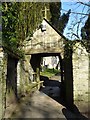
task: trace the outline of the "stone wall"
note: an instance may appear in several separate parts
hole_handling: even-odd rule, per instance
[[[0,51],[0,91],[1,89],[0,96],[0,120],[2,117],[2,101],[3,103],[2,98],[2,59],[3,55]]]
[[[27,38],[24,44],[25,44],[25,45],[24,49],[26,54],[30,54],[43,53],[54,53],[52,52],[57,53],[62,53],[63,55],[64,51],[64,43],[65,39],[49,24],[46,20],[43,20],[43,21],[46,26],[46,31],[44,31],[42,32],[41,28],[36,30],[33,35],[33,37],[29,38],[28,36]]]
[[[6,100],[5,102],[6,94],[6,66],[7,68],[6,63],[7,61],[6,56],[3,52],[3,51],[4,50],[0,51],[0,119],[3,118],[5,111],[6,103],[5,105]]]
[[[89,75],[89,70],[90,68],[89,63],[90,59],[89,61],[89,55],[84,46],[83,47],[79,41],[78,43],[76,43],[73,49],[73,81],[74,79],[73,83],[74,87],[73,85],[74,89],[74,101],[75,105],[76,105],[80,108],[81,108],[86,111],[89,109],[88,108],[88,101],[89,103],[88,99],[89,101],[88,97],[89,93],[88,89]],[[86,107],[86,110],[85,109]]]
[[[31,55],[25,55],[25,60],[20,60],[18,61],[17,70],[17,81],[18,93],[24,93],[26,90],[26,86],[29,86],[30,84],[33,80],[33,70],[30,63]]]

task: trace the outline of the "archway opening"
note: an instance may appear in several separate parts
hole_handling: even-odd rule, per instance
[[[65,93],[62,93],[63,82],[64,76],[63,78],[64,74],[63,63],[63,59],[61,58],[60,53],[39,53],[41,54],[32,55],[32,58],[34,58],[34,60],[31,60],[32,67],[33,67],[36,72],[36,70],[38,66],[40,73],[39,71],[40,77],[40,81],[43,81],[43,86],[40,87],[40,91],[46,94],[50,97],[54,99],[55,100],[60,103],[63,102],[64,105],[63,95],[61,95]],[[39,63],[37,64],[34,63]]]

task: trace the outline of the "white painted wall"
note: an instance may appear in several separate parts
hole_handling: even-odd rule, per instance
[[[43,57],[43,66],[47,65],[49,69],[50,68],[53,69],[51,68],[56,68],[57,64],[58,64],[59,60],[58,56],[54,57],[56,56],[52,56],[48,57]]]

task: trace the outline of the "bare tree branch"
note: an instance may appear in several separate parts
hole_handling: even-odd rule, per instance
[[[77,3],[85,5],[89,7],[90,7],[90,4],[82,2],[83,1],[78,0],[78,2]]]
[[[76,12],[71,11],[71,13],[75,14],[79,14],[89,16],[89,14]],[[64,9],[60,9],[67,12],[68,12],[68,11]]]

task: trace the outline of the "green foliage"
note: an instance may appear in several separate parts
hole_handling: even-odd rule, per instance
[[[64,57],[68,59],[69,58],[71,57],[73,50],[73,46],[76,44],[72,41],[68,40],[65,42],[64,53]]]
[[[3,33],[2,34],[3,42],[7,41],[8,44],[13,45],[15,45],[11,43],[13,43],[12,39],[13,41],[12,37],[13,38],[15,39],[16,37],[16,33],[15,26],[17,22],[17,14],[16,13],[17,7],[15,3],[3,3],[2,6],[2,22],[3,28],[2,26],[3,30],[2,28]],[[15,41],[14,42],[15,44]]]
[[[89,35],[90,31],[90,15],[89,13],[88,19],[87,19],[85,24],[83,28],[82,26],[81,33],[82,40],[83,39],[90,40],[90,33]]]
[[[66,28],[66,26],[69,20],[69,16],[71,12],[71,8],[65,15],[65,13],[61,16],[59,20],[58,29],[59,29],[61,33],[63,33],[65,28]]]
[[[17,3],[19,2],[4,2],[6,3],[2,3],[2,20],[3,30],[2,28],[3,34],[2,32],[3,45],[6,50],[7,47],[8,51],[6,52],[11,51],[14,52],[12,53],[19,52],[16,54],[23,54],[22,49],[23,42],[27,36],[31,36],[41,22],[43,17],[42,11],[43,7],[43,4],[41,3],[23,2]],[[12,56],[11,52],[9,52],[11,54]]]
[[[44,76],[51,77],[55,75],[56,74],[60,73],[60,71],[56,69],[52,69],[46,68],[43,72],[39,73]]]
[[[46,3],[30,2],[3,2],[2,5],[2,33],[3,45],[6,51],[7,52],[12,55],[11,53],[20,55],[22,56],[24,52],[23,50],[22,52],[22,48],[24,40],[29,36],[32,36],[36,29],[37,28],[38,28],[41,23],[45,13],[45,6],[48,10],[49,9],[47,13],[47,19],[50,20],[51,18],[51,22],[55,25],[57,26],[58,21],[60,16],[60,11],[61,3]],[[65,24],[66,26],[66,22],[62,24]],[[64,29],[65,25],[63,28]],[[10,51],[12,52],[9,52]]]
[[[18,8],[17,3],[12,2],[14,3],[9,2],[11,3],[7,2],[9,3],[2,3],[2,38],[3,42],[2,40],[4,48],[7,48],[9,51],[9,48],[11,52],[14,52],[15,49],[15,53],[18,47],[18,43],[17,38],[18,34],[17,36],[16,25],[18,20],[17,19],[17,12]],[[22,52],[18,50],[20,53]]]
[[[81,32],[81,36],[84,42],[84,44],[88,52],[90,52],[90,13],[88,17],[88,18],[84,26],[83,28],[82,26]]]
[[[65,13],[61,16],[60,10],[61,8],[61,2],[53,2],[55,3],[50,3],[50,6],[51,18],[50,20],[52,24],[53,25],[63,34],[65,28],[68,22],[70,13],[71,13],[71,10],[69,10],[65,15]]]
[[[60,14],[61,2],[52,2],[50,3],[50,7],[51,19],[50,20],[53,26],[54,25],[56,27],[58,27],[58,23],[60,16]]]

